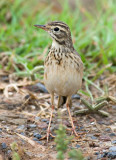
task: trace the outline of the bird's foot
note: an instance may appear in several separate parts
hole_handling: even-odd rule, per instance
[[[73,134],[77,137],[80,138],[79,134],[76,132],[75,128],[68,128],[65,130],[72,131],[71,134]]]
[[[46,132],[48,133],[39,140],[47,139],[47,143],[48,142],[51,135],[52,138],[56,138],[55,137],[52,133],[48,132]]]

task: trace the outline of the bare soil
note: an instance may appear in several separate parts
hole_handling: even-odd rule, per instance
[[[0,74],[0,79],[0,160],[12,160],[13,153],[11,147],[12,143],[16,141],[17,147],[17,152],[19,153],[21,160],[55,160],[57,154],[56,149],[56,145],[53,138],[51,136],[47,145],[46,139],[41,140],[40,138],[46,135],[47,126],[49,122],[50,112],[51,112],[50,103],[50,97],[49,93],[42,93],[37,87],[33,87],[29,81],[25,80],[21,80],[16,82],[10,83],[4,78],[8,76],[7,75]],[[71,111],[76,129],[76,130],[80,137],[74,137],[71,142],[69,146],[69,150],[72,148],[78,148],[82,150],[84,156],[90,159],[94,160],[98,159],[107,160],[108,158],[104,153],[110,152],[109,148],[116,145],[116,105],[115,101],[108,100],[108,105],[104,106],[103,110],[109,113],[109,116],[107,117],[96,114],[90,113],[92,114],[77,115],[75,114],[78,110],[86,108],[79,97],[72,99],[72,104]],[[65,124],[66,128],[71,128],[67,110],[65,105],[58,110],[56,106],[51,126],[51,131],[55,136],[55,130],[57,130],[61,119],[64,126]],[[96,86],[99,82],[99,85],[103,90],[104,84],[108,84],[109,95],[116,98],[116,75],[110,75],[110,76],[106,74],[97,81],[95,82]],[[90,86],[90,89],[95,99],[102,95],[94,86]],[[80,94],[80,98],[84,98],[88,101],[90,101],[88,97]],[[57,96],[55,96],[55,107],[57,103]],[[67,135],[71,135],[71,131],[66,131]],[[58,112],[60,112],[62,116],[58,117]],[[85,90],[84,85],[83,81],[83,90]],[[111,157],[108,159],[116,159]],[[30,84],[31,87],[26,87]]]

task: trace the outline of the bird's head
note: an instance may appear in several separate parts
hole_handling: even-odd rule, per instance
[[[53,41],[55,41],[57,44],[62,45],[63,45],[69,48],[72,47],[73,47],[71,35],[70,29],[69,29],[68,25],[62,22],[58,21],[53,21],[55,22],[51,22],[45,25],[34,25],[34,26],[42,29],[48,32],[51,37],[52,37]]]

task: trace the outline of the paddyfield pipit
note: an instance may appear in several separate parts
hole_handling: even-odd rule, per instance
[[[45,67],[44,74],[44,82],[47,89],[51,95],[51,104],[52,110],[48,127],[47,134],[47,142],[50,134],[50,127],[53,113],[54,109],[54,93],[56,93],[59,97],[58,102],[59,104],[62,97],[63,96],[67,97],[66,104],[66,105],[69,115],[72,127],[72,130],[75,135],[78,136],[75,130],[72,117],[71,115],[69,106],[72,94],[74,94],[81,88],[83,73],[83,63],[79,55],[76,51],[73,46],[70,29],[69,29],[68,25],[64,23],[59,21],[54,21],[56,22],[51,22],[45,25],[36,25],[34,26],[42,29],[48,32],[48,33],[52,38],[53,40],[51,48],[45,60],[44,67]]]

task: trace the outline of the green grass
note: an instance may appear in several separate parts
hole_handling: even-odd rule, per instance
[[[43,65],[43,59],[39,59],[38,56],[42,54],[45,48],[50,46],[52,41],[48,34],[43,31],[38,29],[33,26],[35,24],[45,24],[50,21],[57,20],[63,21],[69,25],[71,29],[75,48],[81,56],[84,63],[86,69],[85,74],[86,78],[92,71],[95,71],[97,76],[96,79],[100,77],[100,76],[104,71],[104,67],[111,63],[113,65],[105,70],[109,70],[109,72],[116,72],[116,17],[115,19],[116,11],[116,0],[102,0],[102,3],[100,0],[96,0],[96,6],[95,8],[96,12],[92,13],[88,11],[77,1],[77,5],[76,10],[71,10],[66,0],[65,5],[61,5],[62,7],[62,12],[58,13],[54,12],[53,8],[53,4],[46,1],[46,3],[42,3],[41,1],[33,0],[28,1],[20,0],[8,0],[10,1],[1,0],[0,3],[1,16],[0,17],[0,53],[4,52],[8,55],[10,60],[12,57],[13,63],[9,61],[6,67],[7,72],[12,68],[14,68],[13,72],[17,73],[20,77],[21,75],[30,77],[34,67],[38,65]],[[42,78],[43,70],[40,70],[38,75],[37,73],[34,78]],[[22,64],[23,70],[16,64]],[[0,66],[1,70],[5,66]]]

